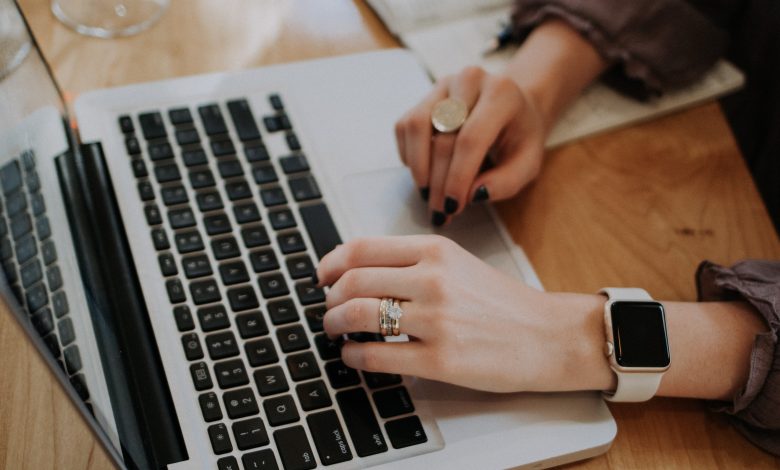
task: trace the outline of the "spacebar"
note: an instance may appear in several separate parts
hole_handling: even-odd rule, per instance
[[[299,211],[318,258],[321,259],[339,244],[343,243],[342,242],[328,209],[324,202],[299,208]]]

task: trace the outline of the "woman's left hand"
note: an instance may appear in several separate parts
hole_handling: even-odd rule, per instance
[[[398,299],[403,312],[399,329],[410,338],[410,342],[345,342],[341,357],[348,366],[361,370],[412,375],[490,391],[540,391],[581,389],[589,386],[587,375],[595,368],[603,368],[590,378],[611,379],[611,373],[601,351],[603,343],[603,322],[597,301],[595,318],[574,307],[574,297],[579,301],[597,296],[571,296],[545,293],[531,288],[489,266],[446,238],[433,235],[360,239],[340,246],[323,258],[318,269],[319,284],[332,286],[327,295],[327,312],[324,318],[324,329],[331,338],[354,332],[379,332],[379,299],[386,297]]]

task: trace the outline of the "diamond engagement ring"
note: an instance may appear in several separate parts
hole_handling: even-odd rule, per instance
[[[403,315],[403,311],[398,300],[391,298],[382,298],[380,302],[379,311],[379,321],[380,333],[384,336],[396,336],[400,335],[400,319]]]
[[[449,133],[456,132],[465,121],[468,115],[468,109],[466,103],[459,99],[450,97],[437,102],[434,106],[431,115],[431,123],[436,130],[443,133]]]
[[[400,319],[403,315],[403,311],[400,306],[400,302],[396,299],[392,299],[392,303],[387,309],[387,315],[391,321],[392,331],[392,335],[396,336],[400,335]]]

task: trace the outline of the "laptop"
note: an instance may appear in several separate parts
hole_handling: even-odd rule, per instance
[[[69,116],[57,86],[15,4],[0,13],[3,24],[0,72],[0,245],[3,299],[119,468],[217,469],[402,468],[468,468],[547,467],[597,455],[608,449],[616,433],[615,423],[598,393],[492,394],[410,377],[352,370],[339,359],[339,342],[329,340],[322,331],[325,293],[311,281],[319,259],[339,243],[360,235],[437,233],[451,238],[496,268],[541,288],[530,264],[489,206],[475,206],[443,230],[433,230],[408,172],[397,159],[392,128],[397,118],[430,90],[430,80],[409,52],[392,50],[93,91],[78,97]],[[356,341],[383,341],[381,335],[351,335]]]

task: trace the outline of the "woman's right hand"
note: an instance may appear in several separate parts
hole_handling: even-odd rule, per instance
[[[458,74],[441,79],[427,96],[397,122],[395,132],[401,159],[408,166],[421,193],[428,201],[434,225],[442,225],[450,215],[459,213],[470,201],[499,200],[512,197],[538,175],[541,165],[546,131],[543,117],[533,98],[507,76],[490,74],[477,67],[468,67]],[[470,112],[461,128],[456,133],[439,133],[432,130],[431,113],[436,103],[448,97],[463,100]],[[480,173],[488,154],[493,167]]]

